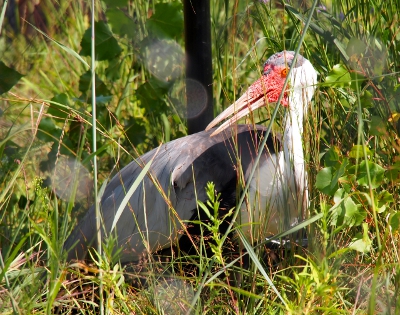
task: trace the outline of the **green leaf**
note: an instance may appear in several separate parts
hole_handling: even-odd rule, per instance
[[[20,78],[24,76],[15,70],[6,66],[1,60],[0,63],[0,95],[10,90],[20,79]]]
[[[327,167],[331,167],[329,166],[336,167],[339,162],[339,156],[340,150],[335,146],[333,146],[325,153],[324,158],[324,165]]]
[[[371,117],[370,128],[370,134],[373,135],[377,136],[384,135],[387,133],[386,126],[386,124],[381,117],[377,116],[373,116]]]
[[[108,25],[103,22],[104,21],[95,22],[95,52],[96,60],[100,61],[105,60],[111,60],[120,54],[122,50],[118,44],[117,40],[114,37]],[[91,36],[92,29],[90,26],[85,32],[82,39],[81,44],[81,48],[80,55],[85,56],[91,56],[91,42],[92,34]]]
[[[389,223],[391,227],[394,231],[399,231],[400,229],[400,212],[396,212],[390,216]]]
[[[135,146],[137,146],[143,143],[147,140],[149,136],[146,132],[146,122],[142,119],[144,118],[136,117],[127,117],[124,124],[125,126],[125,133],[130,142]]]
[[[340,64],[336,64],[338,65],[334,65],[332,69],[328,74],[325,81],[329,86],[336,87],[341,87],[350,86],[352,81],[351,76],[348,70],[342,65]]]
[[[339,178],[340,178],[344,175],[349,162],[347,158],[345,158],[340,165],[340,166],[334,173],[332,177],[332,181],[330,187],[331,191],[332,190],[336,188],[337,189]]]
[[[164,37],[172,38],[181,37],[183,33],[183,20],[182,3],[177,1],[169,3],[159,3],[155,5],[155,13],[147,20],[146,25],[147,29],[151,32],[153,36],[160,38],[166,38]]]
[[[386,176],[390,181],[398,182],[400,178],[400,159],[393,164],[391,165],[387,171]]]
[[[241,241],[244,246],[249,254],[249,256],[266,280],[271,287],[275,292],[280,299],[286,307],[286,303],[285,301],[282,297],[279,292],[276,288],[273,282],[270,278],[265,270],[266,269],[262,266],[256,253],[254,252],[253,247],[246,238],[246,237],[241,229],[238,229],[237,231]]]
[[[141,103],[141,107],[145,109],[149,113],[154,111],[158,111],[158,112],[166,110],[166,105],[163,98],[169,90],[170,84],[161,81],[154,78],[152,78],[140,86],[138,88],[136,92],[137,96]]]
[[[347,88],[336,87],[336,91],[338,95],[340,103],[343,107],[348,108],[352,108],[356,102],[357,100],[357,99],[354,95],[354,93],[349,93]]]
[[[359,159],[363,157],[364,155],[363,150],[363,146],[361,145],[354,145],[351,149],[349,153],[349,157],[352,158]],[[365,147],[367,155],[371,155],[371,152],[368,147]]]
[[[129,38],[133,38],[135,36],[137,29],[136,25],[132,19],[127,15],[127,13],[119,8],[109,8],[111,9],[107,9],[106,14],[108,23],[111,25],[113,32],[120,35],[121,36],[127,35]]]
[[[352,174],[347,174],[346,176],[340,177],[338,181],[339,181],[341,187],[348,193],[350,193],[355,186],[357,185],[355,176]]]
[[[354,226],[358,226],[365,220],[367,216],[367,212],[361,208],[361,205],[356,204],[353,199],[349,196],[349,197],[345,199],[343,204],[345,209],[345,223],[350,227]]]
[[[362,84],[366,79],[362,74],[356,71],[352,71],[350,72],[351,82],[351,88],[355,91],[359,91],[361,90],[361,86]],[[367,102],[365,105],[369,105]],[[361,105],[363,106],[363,103]],[[362,99],[362,94],[361,97]],[[358,89],[357,87],[358,85]],[[365,108],[367,108],[366,106]]]
[[[50,142],[54,141],[59,137],[57,137],[60,133],[59,129],[55,124],[53,119],[49,117],[45,117],[41,119],[41,120],[38,127],[37,138],[41,140],[46,142]]]
[[[355,237],[353,238],[351,244],[350,242],[349,248],[355,250],[359,252],[365,253],[369,252],[371,248],[371,244],[367,242],[366,243],[362,237],[361,233],[357,233]]]
[[[197,201],[197,202],[200,207],[204,212],[207,215],[208,219],[212,219],[213,217],[210,212],[209,209],[206,204],[205,204],[200,200]]]
[[[368,235],[368,226],[365,222],[362,226],[363,226],[363,234],[359,233],[356,234],[349,246],[351,249],[364,253],[370,252],[372,243]]]
[[[351,196],[343,189],[338,189],[334,196],[335,207],[334,205],[331,209],[333,213],[332,218],[332,225],[355,226],[359,226],[365,219],[367,214],[365,210],[362,210],[361,205],[355,203]]]
[[[377,207],[377,212],[380,213],[384,212],[386,210],[390,203],[394,202],[394,200],[393,195],[386,190],[382,190],[384,191],[379,192],[378,196],[375,199],[375,200]]]
[[[108,8],[112,8],[121,7],[128,6],[126,5],[130,2],[127,0],[103,0],[103,1],[107,6]]]
[[[372,108],[374,105],[373,100],[373,96],[370,91],[365,90],[361,95],[360,99],[361,107],[364,108]],[[364,78],[365,79],[361,81],[363,81],[366,79]]]
[[[110,61],[109,60],[109,64],[105,72],[106,77],[110,82],[119,80],[121,76],[120,72],[121,64],[121,63],[119,59],[114,59]]]
[[[385,169],[383,168],[379,165],[370,161],[368,161],[368,165],[366,161],[362,161],[359,168],[359,172],[357,176],[357,180],[359,184],[364,186],[367,187],[371,186],[371,188],[375,188],[380,187],[383,181]],[[367,164],[368,166],[369,170],[371,179],[371,183],[369,183],[367,174]]]
[[[328,195],[333,196],[338,187],[336,184],[332,190],[332,185],[333,171],[332,167],[326,167],[319,171],[316,177],[316,188],[320,190],[322,192]]]
[[[79,82],[79,91],[83,92],[82,93],[82,97],[81,95],[80,98],[82,101],[90,103],[91,101],[91,93],[89,93],[91,89],[92,79],[92,77],[91,70],[88,71],[81,75]],[[96,93],[96,99],[101,96],[110,96],[111,94],[104,82],[99,78],[96,73],[95,77]]]

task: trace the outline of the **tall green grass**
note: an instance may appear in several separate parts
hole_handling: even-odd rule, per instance
[[[96,153],[99,166],[99,187],[113,173],[136,157],[163,142],[186,135],[182,90],[184,69],[182,65],[183,28],[180,2],[131,1],[121,8],[110,1],[98,2],[94,11],[97,21],[109,21],[97,27],[116,40],[105,49],[96,46],[97,52],[112,53],[96,61],[97,113],[97,153],[92,152],[91,101],[88,68],[75,54],[90,64],[90,54],[85,53],[85,35],[90,25],[89,7],[85,1],[49,1],[34,8],[46,18],[46,27],[26,17],[33,27],[23,21],[18,13],[18,31],[12,30],[8,18],[3,21],[1,37],[0,60],[10,67],[25,75],[11,90],[0,97],[0,259],[0,311],[4,313],[99,313],[99,269],[103,272],[101,281],[105,312],[147,314],[192,312],[202,314],[244,313],[255,314],[396,314],[400,313],[399,214],[400,134],[398,81],[400,41],[398,26],[400,9],[395,1],[372,1],[340,0],[318,5],[313,14],[300,53],[310,60],[319,73],[319,85],[305,125],[304,144],[308,164],[310,200],[309,217],[318,216],[319,220],[308,226],[309,248],[283,253],[283,259],[274,260],[282,251],[270,254],[271,263],[265,265],[260,247],[247,248],[251,256],[248,269],[232,260],[244,261],[245,257],[228,257],[220,254],[208,258],[203,252],[204,239],[199,246],[199,256],[186,257],[176,252],[169,261],[158,262],[164,258],[150,257],[145,271],[136,266],[123,269],[112,255],[112,239],[95,257],[92,265],[65,263],[61,246],[78,219],[92,203],[91,159]],[[213,40],[214,93],[216,113],[230,104],[261,74],[263,61],[273,53],[284,49],[296,50],[312,3],[257,1],[219,1],[211,5]],[[255,113],[254,120],[268,125],[273,109],[267,108]],[[148,279],[147,288],[135,289],[129,283],[137,281],[138,273]],[[159,28],[157,22],[163,18],[162,13],[167,14],[166,19],[175,23],[167,29]],[[273,132],[280,132],[280,110],[273,126]],[[188,260],[198,268],[192,273],[185,268]],[[162,58],[166,53],[172,56],[167,62]]]

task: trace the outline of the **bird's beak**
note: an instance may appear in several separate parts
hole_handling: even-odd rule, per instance
[[[229,120],[226,121],[214,131],[211,135],[212,136],[216,135],[228,127],[233,125],[240,119],[257,109],[268,104],[268,98],[262,94],[258,94],[250,93],[251,86],[236,102],[231,105],[220,114],[207,126],[206,131],[212,128],[219,123],[228,118],[232,116]]]
[[[285,67],[277,70],[280,71],[271,71],[266,75],[264,74],[260,79],[253,83],[241,97],[213,120],[207,127],[206,130],[209,130],[219,123],[231,116],[233,116],[216,129],[211,135],[211,137],[219,133],[228,127],[233,125],[240,119],[244,117],[253,111],[261,107],[277,101],[282,90],[283,84],[286,78],[287,68]],[[286,91],[281,101],[282,106],[288,106],[287,94]]]

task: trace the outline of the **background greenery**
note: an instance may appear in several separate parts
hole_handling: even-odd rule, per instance
[[[106,250],[93,266],[65,264],[62,244],[78,218],[92,202],[92,154],[90,56],[90,15],[92,11],[87,1],[47,0],[34,2],[9,0],[0,38],[0,264],[0,312],[5,313],[99,313],[97,270],[104,270],[102,281],[106,313],[185,313],[193,303],[193,313],[206,314],[244,313],[249,314],[366,314],[400,314],[399,213],[400,146],[399,64],[400,57],[399,6],[395,0],[373,1],[339,0],[318,3],[301,50],[319,72],[319,86],[305,126],[305,141],[311,199],[310,215],[321,214],[323,218],[308,227],[309,249],[289,253],[277,264],[263,264],[266,274],[256,270],[260,255],[256,250],[247,269],[229,265],[223,257],[217,262],[200,256],[195,259],[200,271],[195,277],[177,269],[174,280],[154,277],[148,289],[134,290],[118,264],[112,264]],[[114,172],[141,154],[165,142],[185,135],[184,56],[182,3],[178,1],[96,1],[96,87],[98,120],[97,155],[99,162],[99,185]],[[220,112],[248,87],[262,72],[261,64],[273,53],[296,48],[312,3],[308,1],[211,1],[214,76],[213,81],[215,112]],[[261,109],[255,116],[256,122],[266,123],[271,109]],[[229,277],[238,271],[243,278],[239,285]],[[279,131],[279,117],[274,124],[274,130]]]

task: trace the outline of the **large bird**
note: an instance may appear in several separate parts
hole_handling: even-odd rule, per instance
[[[117,241],[116,250],[121,249],[120,262],[129,262],[138,261],[144,254],[174,245],[187,229],[188,222],[198,214],[197,200],[206,202],[207,198],[205,189],[207,182],[213,182],[217,192],[221,193],[223,207],[228,210],[236,205],[237,197],[245,183],[251,181],[250,190],[237,218],[238,225],[252,241],[275,234],[289,227],[298,221],[307,202],[307,181],[302,143],[303,119],[313,95],[317,78],[317,74],[310,62],[299,54],[294,61],[294,51],[285,51],[272,55],[264,64],[263,76],[253,84],[248,89],[239,99],[215,119],[204,131],[169,142],[145,154],[125,167],[113,177],[105,190],[100,203],[103,218],[102,233],[103,239],[109,235],[119,206],[146,163],[152,160],[150,170],[129,199],[111,234],[115,236]],[[288,108],[284,121],[284,132],[280,143],[270,135],[253,178],[248,178],[259,150],[259,146],[267,128],[251,125],[235,125],[236,121],[254,109],[276,102],[281,92],[290,67],[293,67],[287,90],[280,104]],[[68,251],[68,260],[77,259],[85,259],[89,248],[96,246],[96,232],[95,209],[93,205],[65,242],[64,249]],[[211,128],[231,115],[234,116],[218,128]]]

